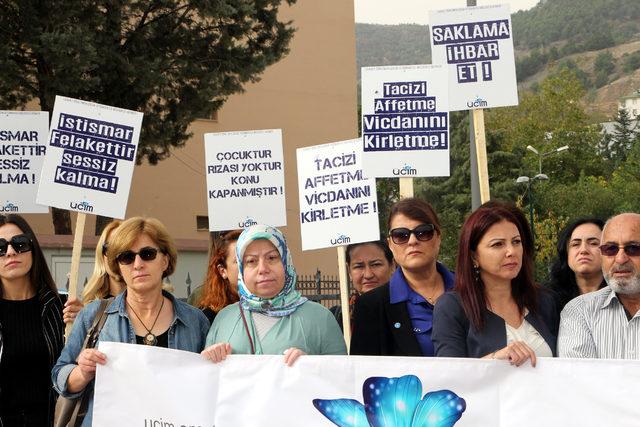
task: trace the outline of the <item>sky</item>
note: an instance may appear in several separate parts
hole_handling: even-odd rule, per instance
[[[359,23],[394,24],[407,23],[428,24],[428,10],[447,9],[465,7],[467,4],[467,0],[354,0],[355,10],[355,21]],[[509,4],[512,12],[529,9],[536,5],[540,0],[476,0],[478,6],[501,4]]]

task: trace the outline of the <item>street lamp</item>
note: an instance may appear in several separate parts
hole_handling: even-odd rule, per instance
[[[534,218],[533,207],[533,195],[532,186],[535,181],[542,181],[549,180],[549,178],[546,174],[539,173],[532,178],[525,176],[521,176],[516,179],[516,183],[522,184],[526,184],[527,200],[528,198],[529,206],[530,224],[533,237],[535,238]]]
[[[553,154],[568,150],[570,146],[566,145],[558,148],[544,153],[541,153],[531,145],[528,145],[526,148],[536,154],[539,158],[539,174],[537,175],[542,175],[542,158]]]

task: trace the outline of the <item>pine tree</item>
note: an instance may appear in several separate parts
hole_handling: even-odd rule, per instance
[[[59,0],[53,1],[21,0],[0,3],[0,109],[13,109],[22,107],[35,98],[43,111],[52,111],[55,95],[61,95],[144,112],[145,116],[139,144],[137,162],[147,161],[152,165],[168,157],[171,149],[183,146],[190,136],[187,128],[195,119],[209,117],[222,106],[229,96],[242,91],[245,83],[257,81],[264,70],[287,54],[294,31],[292,23],[278,20],[280,3],[294,4],[296,0],[226,0],[222,1],[132,0]],[[68,211],[54,209],[54,226],[57,234],[71,234]]]

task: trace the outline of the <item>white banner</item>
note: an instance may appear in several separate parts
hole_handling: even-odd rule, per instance
[[[187,425],[224,427],[285,426],[340,426],[344,427],[459,426],[537,427],[542,426],[637,426],[640,414],[635,391],[640,380],[640,361],[613,361],[586,359],[539,359],[536,369],[528,365],[517,368],[499,360],[346,356],[302,356],[291,369],[283,364],[283,356],[233,356],[216,366],[194,354],[128,344],[100,343],[100,350],[107,354],[107,365],[98,367],[93,426],[165,426],[165,424],[144,424],[149,420],[163,420],[176,426]]]
[[[363,165],[365,177],[424,177],[449,176],[450,170],[449,143],[449,110],[446,67],[439,65],[413,65],[409,66],[377,67],[363,67],[361,76]]]
[[[32,111],[0,111],[0,213],[48,213],[48,207],[35,203],[36,195],[43,161],[46,151],[46,141],[49,125],[47,112]]]
[[[49,135],[49,141],[37,196],[37,203],[69,210],[123,219],[125,215],[135,162],[137,146],[142,123],[143,113],[64,97],[56,96]]]
[[[297,149],[297,162],[302,248],[306,250],[338,246],[380,239],[378,217],[377,196],[375,179],[364,179],[362,168],[362,151],[360,139],[345,141]]]
[[[282,145],[282,133],[280,129],[266,130],[238,132],[210,133],[204,135],[205,147],[209,225],[210,231],[220,231],[247,227],[259,223],[274,226],[286,226],[286,209],[284,185],[284,165]]]
[[[449,64],[449,101],[450,111],[517,105],[518,99],[513,38],[509,5],[495,5],[431,11],[429,15],[432,59],[433,64]]]

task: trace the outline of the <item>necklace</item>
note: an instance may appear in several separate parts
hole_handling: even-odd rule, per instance
[[[164,298],[163,296],[161,305],[157,315],[151,327],[152,328],[147,328],[143,321],[142,321],[140,317],[133,308],[127,301],[127,305],[131,310],[136,317],[147,331],[148,333],[144,336],[143,341],[144,345],[154,346],[157,342],[157,337],[151,332],[153,329],[158,319],[163,307],[164,303]]]

